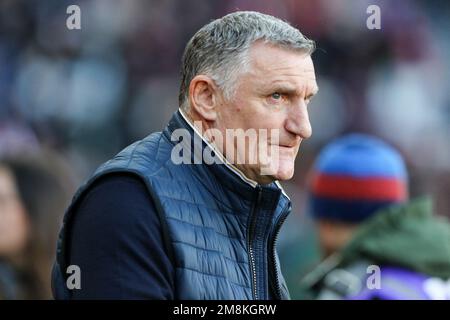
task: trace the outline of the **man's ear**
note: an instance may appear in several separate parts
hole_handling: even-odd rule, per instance
[[[205,75],[197,75],[191,80],[189,88],[189,98],[191,110],[196,113],[200,115],[204,120],[209,121],[215,121],[217,117],[218,106],[219,98],[218,100],[219,90],[213,80],[209,77]]]

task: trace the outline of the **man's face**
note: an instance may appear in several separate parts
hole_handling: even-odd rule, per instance
[[[250,50],[250,64],[247,71],[239,76],[234,97],[220,105],[215,126],[225,135],[225,129],[255,129],[261,139],[260,128],[267,131],[267,148],[272,159],[278,159],[269,175],[261,175],[264,164],[260,161],[249,163],[239,164],[233,159],[237,167],[246,174],[246,176],[264,184],[277,180],[286,180],[292,178],[294,171],[294,163],[302,140],[311,136],[311,129],[307,108],[307,106],[312,96],[318,91],[312,59],[309,55],[261,43],[255,43]],[[230,144],[228,140],[225,146],[233,145],[235,154],[248,158],[254,152],[254,148],[248,148],[244,150],[234,141]],[[278,142],[272,135],[277,133],[278,128]]]

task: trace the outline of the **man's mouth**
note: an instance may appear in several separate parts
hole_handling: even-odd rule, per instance
[[[292,149],[296,147],[298,145],[294,144],[279,144],[277,145],[270,145],[273,146],[277,146],[283,148]]]
[[[275,147],[275,149],[270,148],[274,151],[271,152],[275,152],[279,155],[278,156],[284,155],[282,156],[294,157],[296,153],[296,145],[284,144],[279,144],[275,145],[271,145],[271,147]]]

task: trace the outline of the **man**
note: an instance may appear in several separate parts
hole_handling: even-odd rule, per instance
[[[432,215],[431,203],[426,197],[408,202],[407,172],[403,160],[398,152],[379,139],[364,134],[352,134],[340,138],[328,145],[320,154],[314,166],[310,187],[311,193],[310,197],[312,213],[317,225],[320,245],[327,259],[302,280],[302,290],[309,294],[308,298],[329,299],[450,299],[450,267],[450,224],[443,219],[438,219]]]
[[[183,57],[181,86],[179,96],[180,107],[162,133],[155,133],[128,147],[102,166],[77,193],[67,212],[60,238],[57,260],[53,273],[54,294],[57,299],[121,298],[146,299],[288,299],[289,294],[280,270],[275,244],[280,227],[291,209],[289,199],[276,181],[291,179],[294,171],[294,161],[302,141],[312,135],[306,106],[318,90],[311,55],[314,49],[314,42],[305,38],[299,31],[281,20],[255,12],[235,12],[202,27],[187,44]],[[80,282],[67,288],[67,267],[74,264],[82,270]],[[254,141],[246,132],[254,132],[258,138]],[[260,152],[259,147],[268,151]]]

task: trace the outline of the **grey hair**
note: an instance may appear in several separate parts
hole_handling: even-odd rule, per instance
[[[297,50],[312,54],[315,49],[315,42],[307,38],[297,29],[293,27],[288,23],[269,15],[250,11],[238,11],[215,20],[202,27],[190,40],[186,46],[182,59],[181,80],[179,95],[179,105],[186,111],[189,107],[188,102],[189,86],[192,79],[199,74],[207,75],[212,78],[218,87],[222,89],[226,99],[230,98],[234,93],[238,75],[246,70],[249,63],[248,58],[248,52],[252,44],[259,40],[287,49]]]

